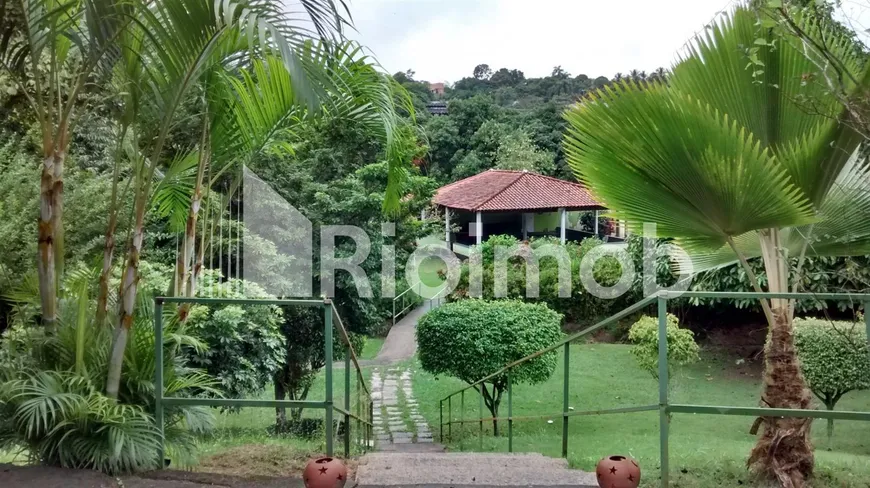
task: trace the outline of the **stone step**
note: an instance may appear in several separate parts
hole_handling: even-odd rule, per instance
[[[356,474],[359,488],[410,486],[421,488],[510,487],[560,487],[593,488],[597,487],[595,474],[568,469],[567,461],[559,458],[549,458],[537,453],[487,453],[405,452],[371,452],[362,458]]]

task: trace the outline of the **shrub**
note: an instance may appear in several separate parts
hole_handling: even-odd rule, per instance
[[[631,351],[640,367],[651,374],[655,379],[659,379],[659,360],[658,349],[659,345],[658,318],[643,315],[629,330],[629,340],[634,344]],[[671,314],[667,314],[668,378],[670,379],[673,367],[687,365],[699,361],[699,348],[690,330],[680,328],[678,318]]]
[[[224,393],[231,398],[245,398],[259,394],[272,380],[273,376],[283,365],[285,356],[284,337],[281,330],[283,319],[282,310],[276,306],[257,305],[241,306],[236,305],[220,306],[199,305],[191,307],[187,322],[187,329],[207,345],[207,349],[201,352],[191,351],[192,364],[204,369],[221,383]],[[255,283],[233,279],[217,284],[220,276],[217,272],[207,271],[202,276],[199,290],[214,298],[270,298],[268,294]]]
[[[60,326],[53,333],[29,323],[18,322],[4,333],[0,346],[0,451],[24,449],[36,461],[61,467],[95,469],[111,474],[159,468],[156,455],[159,436],[153,418],[155,389],[154,334],[151,300],[146,296],[142,296],[124,359],[124,371],[117,401],[102,394],[112,340],[112,330],[81,319],[94,307],[85,294],[60,300]],[[216,393],[214,381],[201,372],[190,368],[178,352],[182,346],[201,348],[202,344],[182,331],[177,322],[166,316],[163,372],[166,396],[187,397]],[[210,408],[165,406],[165,438],[167,453],[177,464],[188,464],[193,458],[195,435],[209,430],[214,422]]]
[[[553,344],[562,338],[561,326],[562,315],[541,304],[531,304],[513,300],[493,301],[469,299],[450,303],[429,312],[420,319],[416,330],[422,369],[436,375],[444,374],[458,378],[470,384],[494,373],[508,364]],[[511,375],[512,382],[534,384],[546,381],[554,371],[558,353],[550,352],[513,368]],[[502,394],[507,385],[507,376],[502,374],[488,381],[490,388],[482,384],[484,400],[493,417],[497,417]],[[493,420],[493,433],[498,436],[498,422]]]
[[[598,238],[589,238],[580,243],[568,242],[563,246],[571,261],[572,288],[570,297],[559,297],[559,276],[558,261],[551,257],[540,257],[539,262],[539,298],[528,298],[526,291],[526,261],[519,257],[513,257],[508,261],[506,289],[508,298],[521,299],[533,303],[544,303],[552,309],[562,314],[570,321],[590,321],[599,317],[609,315],[620,301],[599,298],[586,291],[578,279],[582,259],[592,249],[604,243]],[[483,298],[495,299],[494,259],[496,246],[521,246],[520,250],[523,255],[535,253],[543,245],[561,245],[559,239],[551,237],[532,238],[526,245],[510,235],[494,235],[481,244],[481,250],[483,273]],[[613,286],[621,275],[621,266],[613,256],[605,256],[595,262],[593,273],[596,281],[603,286]],[[462,267],[461,278],[454,293],[455,297],[467,297],[469,292],[469,268],[467,262]]]
[[[834,410],[836,403],[847,393],[855,390],[870,389],[870,353],[863,324],[847,322],[832,322],[815,319],[795,319],[795,343],[803,372],[810,389],[824,404],[828,410]],[[833,432],[833,419],[828,420],[828,438],[830,443]]]

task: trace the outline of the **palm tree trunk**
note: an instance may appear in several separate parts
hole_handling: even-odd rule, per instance
[[[209,154],[208,137],[209,124],[206,119],[203,125],[196,179],[185,229],[182,250],[176,264],[176,295],[191,297],[195,294],[195,283],[197,271],[195,267],[195,258],[198,262],[198,256],[196,250],[196,232],[199,213],[203,199],[203,188],[205,172],[210,160]],[[179,311],[179,319],[185,321],[189,310],[189,304],[182,304]]]
[[[149,193],[147,187],[139,190],[137,196],[135,221],[120,289],[119,320],[115,331],[108,370],[107,379],[106,394],[111,398],[117,398],[119,389],[125,351],[130,330],[133,324],[133,318],[138,290],[140,257],[144,239],[144,219]]]
[[[113,256],[116,243],[115,240],[115,232],[117,225],[117,211],[112,208],[106,231],[102,267],[99,279],[99,286],[97,302],[96,319],[96,324],[101,327],[105,322],[107,314],[109,287],[109,279],[112,267]]]
[[[46,326],[54,327],[57,317],[58,264],[62,267],[62,256],[58,257],[58,253],[62,253],[62,192],[63,186],[62,175],[65,156],[63,152],[59,152],[49,149],[44,157],[40,183],[40,211],[38,223],[38,277],[43,321]]]
[[[799,488],[805,485],[813,470],[814,458],[810,437],[811,419],[793,418],[765,417],[759,419],[763,426],[763,430],[747,462],[761,474],[777,480],[783,488]],[[762,405],[772,408],[805,409],[810,408],[811,396],[801,370],[794,343],[793,326],[788,299],[771,299],[770,304],[771,318],[765,353],[765,366]],[[788,257],[780,243],[779,230],[772,229],[760,232],[763,257],[768,279],[769,291],[776,293],[788,292]]]

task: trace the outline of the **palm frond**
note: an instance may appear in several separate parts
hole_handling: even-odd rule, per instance
[[[644,87],[627,82],[616,87],[609,87],[594,94],[584,103],[565,114],[569,124],[565,144],[570,163],[576,174],[616,216],[641,230],[642,222],[655,222],[660,236],[681,238],[684,244],[700,249],[714,249],[723,245],[729,236],[737,236],[754,229],[808,223],[813,220],[812,208],[776,163],[771,153],[730,117],[691,97],[671,90],[664,86]]]

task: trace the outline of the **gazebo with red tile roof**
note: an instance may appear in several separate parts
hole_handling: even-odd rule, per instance
[[[598,211],[606,208],[595,200],[583,185],[551,177],[525,171],[489,170],[479,174],[447,185],[437,190],[433,200],[436,205],[445,208],[446,238],[450,242],[450,210],[457,212],[474,213],[476,221],[470,232],[476,235],[477,245],[482,241],[483,214],[505,213],[522,215],[523,236],[527,233],[527,216],[531,214],[559,211],[561,215],[560,237],[563,244],[566,239],[567,211]],[[595,221],[597,235],[597,217]]]

